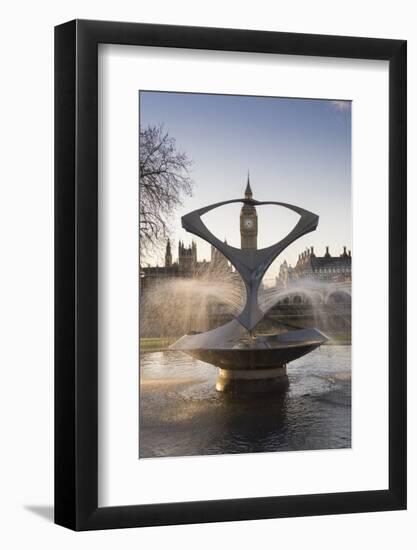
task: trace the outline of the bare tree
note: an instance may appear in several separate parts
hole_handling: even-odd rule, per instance
[[[175,138],[169,136],[162,126],[149,126],[140,130],[139,168],[140,190],[139,212],[140,210],[139,228],[142,252],[148,253],[163,242],[169,234],[169,221],[174,210],[181,205],[185,196],[192,194],[192,188],[194,183],[189,174],[192,162],[186,154],[178,148]]]

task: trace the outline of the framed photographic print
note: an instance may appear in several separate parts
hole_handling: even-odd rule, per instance
[[[406,41],[394,40],[76,20],[55,27],[55,255],[56,259],[55,402],[55,522],[72,529],[82,530],[392,510],[406,508]]]

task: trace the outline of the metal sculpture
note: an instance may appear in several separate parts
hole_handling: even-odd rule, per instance
[[[252,331],[265,315],[258,303],[258,292],[263,276],[276,257],[294,241],[317,228],[319,216],[297,206],[284,203],[267,201],[260,202],[250,198],[224,201],[198,209],[182,217],[182,227],[187,231],[202,238],[215,247],[228,259],[241,276],[246,288],[246,302],[240,314],[232,321],[218,328],[202,333],[186,335],[172,345],[171,349],[182,351],[220,368],[219,378],[216,386],[218,390],[259,389],[270,389],[286,377],[286,364],[291,361],[315,349],[326,341],[327,337],[316,329],[302,329],[279,334],[253,337]],[[251,206],[276,205],[290,209],[300,215],[299,221],[286,237],[268,248],[243,250],[229,245],[221,241],[211,233],[202,220],[202,216],[212,210],[225,205],[240,202]]]

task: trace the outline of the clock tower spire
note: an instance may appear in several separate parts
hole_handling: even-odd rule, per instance
[[[247,184],[245,192],[245,198],[250,199],[254,198],[253,197],[253,196],[250,184],[250,177],[249,172],[248,170],[247,183]]]
[[[249,203],[253,200],[253,195],[250,183],[250,177],[248,171],[247,183],[244,197],[246,201],[242,207],[240,215],[241,249],[257,249],[257,238],[258,230],[256,209],[254,205]]]

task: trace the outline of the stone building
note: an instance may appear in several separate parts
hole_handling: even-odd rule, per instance
[[[216,249],[212,247],[210,261],[198,261],[197,254],[197,243],[193,240],[190,245],[186,245],[181,241],[179,241],[178,248],[178,255],[176,261],[173,261],[171,243],[168,238],[165,253],[165,260],[163,266],[141,266],[140,273],[140,290],[144,291],[157,284],[176,278],[190,278],[203,275],[208,274],[212,271],[221,272],[232,272],[232,268],[226,258]]]
[[[141,292],[159,283],[175,278],[190,278],[194,276],[199,272],[204,271],[209,267],[209,261],[198,262],[197,257],[197,246],[194,240],[189,245],[185,245],[181,240],[178,244],[178,255],[176,261],[173,261],[171,243],[169,238],[166,245],[164,266],[141,266],[140,273],[140,284]]]
[[[347,251],[345,246],[340,256],[332,256],[329,251],[329,247],[327,245],[325,254],[322,256],[315,256],[314,247],[307,249],[299,255],[296,265],[293,267],[285,261],[281,264],[278,275],[276,278],[276,287],[285,288],[293,284],[307,280],[337,283],[351,283],[351,250]]]

